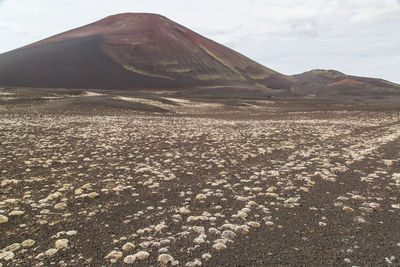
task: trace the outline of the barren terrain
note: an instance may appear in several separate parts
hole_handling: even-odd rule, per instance
[[[88,91],[0,89],[0,266],[170,266],[246,266],[291,265],[398,266],[400,257],[400,109],[397,102],[288,100],[210,99],[182,98],[175,94],[124,94]]]

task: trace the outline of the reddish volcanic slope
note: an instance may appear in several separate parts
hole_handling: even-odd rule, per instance
[[[295,82],[292,87],[293,92],[299,95],[304,95],[320,97],[342,97],[377,98],[395,96],[400,96],[400,85],[396,84],[380,79],[351,76],[334,70],[326,70],[316,69],[301,74],[292,76]]]
[[[95,23],[60,34],[16,50],[0,55],[0,86],[53,87],[63,88],[134,89],[176,89],[206,87],[236,87],[262,89],[272,94],[291,95],[290,88],[293,83],[291,77],[283,75],[263,66],[224,46],[210,40],[164,17],[153,14],[122,14],[108,17]]]

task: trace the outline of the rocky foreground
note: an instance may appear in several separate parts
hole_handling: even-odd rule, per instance
[[[399,266],[400,255],[400,109],[376,105],[372,109],[363,103],[326,103],[321,105],[268,101],[242,101],[240,105],[214,102],[210,103],[179,99],[143,100],[144,104],[150,103],[167,112],[148,112],[131,109],[103,109],[87,111],[85,105],[75,107],[72,113],[67,109],[55,112],[59,99],[45,98],[40,104],[30,105],[12,102],[9,98],[0,109],[0,266],[230,266],[300,265]],[[139,101],[135,98],[124,99],[120,101]]]

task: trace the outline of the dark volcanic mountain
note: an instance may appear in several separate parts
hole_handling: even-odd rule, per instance
[[[108,17],[95,23],[60,34],[16,50],[0,55],[0,86],[51,87],[66,88],[117,89],[151,89],[155,90],[208,87],[257,89],[269,94],[286,95],[292,94],[289,90],[293,82],[291,77],[283,75],[263,66],[224,46],[210,40],[162,16],[153,14],[121,14]]]
[[[312,70],[299,75],[287,76],[265,67],[226,47],[202,36],[162,16],[154,14],[128,13],[108,17],[97,22],[75,29],[0,55],[0,86],[17,87],[50,88],[116,89],[131,90],[184,90],[186,94],[232,97],[299,96],[329,98],[358,97],[365,98],[375,98],[400,95],[400,86],[384,80],[351,76],[332,70]]]
[[[302,95],[326,98],[378,98],[394,96],[400,96],[400,85],[380,79],[369,78],[346,75],[340,72],[333,70],[326,70],[316,69],[301,74],[292,76],[295,82],[292,87],[292,91],[297,94]]]

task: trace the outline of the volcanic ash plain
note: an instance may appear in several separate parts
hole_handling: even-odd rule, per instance
[[[48,93],[33,96],[22,90],[2,90],[0,108],[0,266],[201,266],[331,265],[352,266],[400,265],[400,109],[389,103],[357,101],[258,100],[232,100],[184,99],[171,96],[142,96],[110,95],[88,92],[71,95]]]

